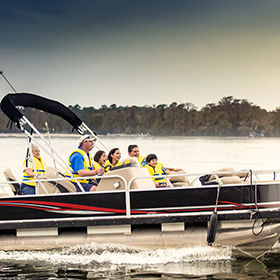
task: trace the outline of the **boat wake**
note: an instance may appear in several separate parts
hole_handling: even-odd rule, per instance
[[[32,264],[33,267],[50,267],[54,269],[64,269],[69,270],[77,269],[85,271],[117,271],[128,274],[137,271],[145,272],[154,271],[164,273],[179,274],[194,274],[199,275],[207,273],[221,273],[229,272],[231,268],[232,252],[230,248],[222,248],[203,246],[190,248],[145,250],[141,250],[130,247],[120,245],[102,244],[92,243],[89,244],[73,246],[66,248],[51,250],[39,250],[29,251],[31,250],[0,251],[0,258],[7,263],[20,264],[21,266]]]
[[[120,245],[102,244],[92,243],[90,244],[78,245],[60,249],[49,250],[7,251],[0,251],[0,258],[8,260],[16,260],[20,261],[25,260],[35,260],[42,261],[54,264],[64,264],[68,263],[75,264],[89,264],[93,262],[98,263],[107,263],[119,265],[124,264],[139,264],[143,265],[160,264],[201,261],[211,261],[228,260],[232,259],[232,252],[230,248],[224,248],[204,246],[190,248],[146,250],[141,250],[131,247]]]

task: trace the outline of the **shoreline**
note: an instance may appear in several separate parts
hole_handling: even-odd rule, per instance
[[[250,140],[260,140],[265,138],[268,139],[275,139],[280,137],[265,137],[253,139],[251,137],[251,139],[247,136],[184,136],[174,135],[156,136],[148,134],[129,134],[117,133],[115,134],[108,134],[104,135],[104,134],[97,135],[98,138],[118,138],[116,137],[125,138],[132,138],[136,137],[147,138],[162,138],[166,137],[171,138],[193,138],[191,139],[199,138],[212,139],[220,139],[224,138],[229,139],[242,139],[246,138]],[[54,138],[57,137],[74,138],[78,138],[82,136],[80,134],[66,133],[51,133],[50,136]],[[0,138],[6,138],[10,137],[15,138],[25,138],[26,136],[25,134],[21,132],[15,133],[8,133],[4,132],[6,133],[0,133]],[[34,133],[33,137],[36,137],[34,138],[40,137]],[[46,133],[42,133],[43,136]]]

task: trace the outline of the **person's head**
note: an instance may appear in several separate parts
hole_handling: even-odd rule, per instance
[[[87,153],[93,149],[96,139],[94,136],[90,135],[84,135],[80,138],[79,143],[79,148],[83,149]]]
[[[155,167],[157,165],[157,161],[158,159],[156,155],[154,154],[149,154],[146,158],[147,164],[151,166],[151,167]]]
[[[128,148],[128,153],[130,157],[134,157],[138,158],[140,154],[139,151],[139,149],[137,145],[133,144],[134,145],[129,145]]]
[[[108,154],[108,159],[111,164],[115,163],[119,161],[121,157],[121,153],[119,149],[120,148],[113,148],[113,150],[112,148]]]
[[[96,152],[94,156],[94,161],[98,163],[100,166],[105,164],[107,157],[106,153],[104,151],[100,150]]]
[[[38,146],[34,144],[31,144],[31,148],[33,157],[38,158],[40,158],[40,150]]]

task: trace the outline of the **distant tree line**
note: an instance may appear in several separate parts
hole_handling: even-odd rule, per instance
[[[93,130],[99,135],[114,134],[149,134],[155,136],[164,136],[168,135],[179,136],[246,136],[251,132],[261,133],[267,136],[275,137],[280,135],[280,108],[272,111],[268,111],[257,106],[245,99],[236,99],[231,96],[222,98],[217,104],[212,103],[208,104],[200,110],[191,103],[184,103],[178,104],[174,101],[171,105],[164,104],[148,106],[117,106],[115,103],[109,106],[103,105],[98,109],[91,107],[86,107],[82,108],[78,105],[68,107],[89,126]],[[52,133],[70,133],[73,129],[67,122],[56,116],[30,108],[25,108],[23,113],[35,126],[39,130],[43,132],[45,128],[46,121]],[[0,132],[20,132],[16,127],[7,128],[8,119],[1,111],[0,118]]]

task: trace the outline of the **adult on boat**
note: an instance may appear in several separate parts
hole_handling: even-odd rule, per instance
[[[72,177],[71,175],[76,178],[81,177],[86,177],[95,176],[98,174],[104,174],[104,168],[100,167],[94,171],[93,164],[91,158],[90,152],[93,148],[96,140],[96,138],[91,135],[85,135],[80,138],[79,143],[79,147],[70,154],[68,159],[68,163],[72,170],[73,170],[72,174],[66,172],[66,177]],[[75,179],[77,180],[72,179],[70,180],[76,187],[78,192],[82,192],[77,182],[78,181],[86,192],[92,191],[96,191],[96,187],[97,185],[96,181],[89,178],[83,179]]]
[[[24,171],[23,180],[24,181],[21,185],[21,190],[24,194],[28,195],[31,194],[35,194],[35,182],[30,182],[33,180],[37,177],[45,174],[45,169],[47,166],[45,162],[43,160],[40,155],[40,150],[38,146],[33,144],[31,144],[31,149],[33,160],[30,158],[25,160],[23,164],[23,173]],[[35,165],[35,169],[34,170],[33,161]]]
[[[122,164],[120,161],[121,157],[121,153],[119,149],[120,148],[112,148],[108,154],[107,160],[105,164],[105,172],[108,172],[111,168],[119,166],[123,165]]]
[[[175,172],[182,171],[182,169],[166,167],[163,167],[163,163],[162,162],[158,162],[158,159],[156,155],[154,154],[150,154],[146,157],[147,165],[145,166],[148,170],[150,175],[152,176],[163,175],[167,175],[172,174],[172,171],[177,171]],[[156,186],[166,185],[167,183],[166,179],[164,178],[158,177],[154,177],[156,178],[152,178]]]
[[[146,157],[140,155],[139,148],[136,144],[133,144],[128,146],[128,152],[129,158],[125,159],[123,162],[123,164],[127,164],[131,162],[131,158],[137,158],[138,161],[141,167],[146,167],[144,166],[148,163],[146,161]]]

